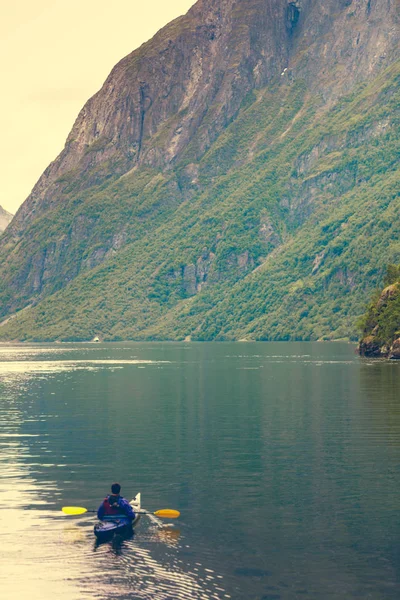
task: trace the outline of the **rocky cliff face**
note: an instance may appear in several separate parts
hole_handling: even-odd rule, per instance
[[[261,86],[281,72],[288,64],[291,33],[287,25],[287,2],[280,0],[200,0],[187,14],[166,26],[153,39],[125,58],[113,69],[102,88],[82,109],[67,140],[64,151],[47,169],[18,215],[14,227],[16,233],[31,216],[32,212],[44,209],[61,198],[63,187],[60,177],[69,172],[74,172],[74,178],[82,177],[81,185],[85,187],[97,182],[112,172],[120,175],[139,165],[147,165],[166,168],[180,157],[197,133],[193,156],[201,155],[238,110],[245,94],[255,86]]]
[[[0,233],[3,232],[11,221],[13,217],[13,215],[12,214],[8,212],[0,206]]]
[[[313,93],[322,95],[327,100],[349,90],[358,82],[371,77],[395,58],[399,41],[399,0],[237,0],[199,0],[186,15],[169,24],[151,40],[117,64],[98,93],[89,100],[78,116],[61,155],[49,166],[18,213],[12,227],[14,236],[20,234],[26,223],[50,206],[61,201],[65,192],[65,182],[72,179],[84,188],[142,165],[168,169],[186,154],[188,162],[196,162],[237,112],[246,94],[254,88],[260,88],[277,78],[304,78]]]

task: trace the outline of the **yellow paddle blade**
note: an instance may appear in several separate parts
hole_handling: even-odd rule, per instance
[[[68,507],[62,507],[62,510],[65,514],[70,515],[80,515],[86,513],[88,509],[81,507],[70,507],[66,506]]]
[[[164,510],[159,510],[154,513],[155,516],[166,518],[170,518],[172,519],[177,518],[180,516],[180,512],[176,510],[170,509],[162,509]]]

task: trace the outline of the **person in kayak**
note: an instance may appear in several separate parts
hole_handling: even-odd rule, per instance
[[[97,514],[100,521],[108,518],[128,518],[133,521],[135,518],[135,513],[127,500],[120,495],[121,487],[119,483],[113,483],[111,487],[111,494],[106,497],[98,509]]]

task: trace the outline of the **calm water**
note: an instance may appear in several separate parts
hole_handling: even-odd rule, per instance
[[[3,597],[34,600],[134,599],[341,600],[354,598],[388,600],[400,598],[400,363],[360,360],[351,345],[298,343],[260,344],[118,344],[0,346],[0,528],[1,536],[0,587]],[[67,518],[59,510],[64,504],[96,508],[113,480],[121,481],[124,495],[130,498],[140,490],[145,509],[177,508],[183,513],[178,521],[162,523],[143,517],[134,538],[115,548],[109,543],[94,549],[93,514]]]

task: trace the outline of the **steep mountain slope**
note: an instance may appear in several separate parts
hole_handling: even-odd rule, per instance
[[[11,221],[13,217],[13,215],[4,209],[0,206],[0,233],[3,232]]]
[[[1,266],[1,298],[4,317],[31,305],[2,327],[0,336],[24,339],[85,339],[99,332],[106,337],[224,339],[252,338],[269,339],[344,337],[355,334],[355,316],[362,312],[366,293],[381,280],[385,262],[398,262],[398,120],[399,116],[398,3],[383,1],[309,2],[218,0],[198,2],[185,17],[175,21],[114,68],[101,91],[91,99],[78,117],[62,154],[49,168],[0,240]]]

